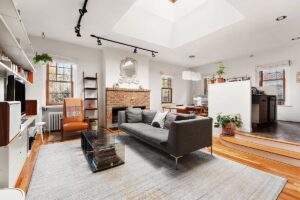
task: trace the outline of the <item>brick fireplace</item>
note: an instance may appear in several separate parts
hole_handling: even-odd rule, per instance
[[[150,107],[150,90],[140,89],[136,89],[114,88],[106,88],[106,127],[111,127],[116,125],[112,123],[113,119],[113,109],[116,108],[121,108],[125,109],[128,107],[139,107],[149,109]]]

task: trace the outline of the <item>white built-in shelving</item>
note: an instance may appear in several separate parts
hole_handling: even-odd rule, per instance
[[[34,72],[36,70],[27,55],[31,55],[34,54],[34,50],[30,41],[26,30],[20,16],[18,11],[15,6],[12,0],[0,0],[0,48],[7,57],[12,60],[12,62],[19,66],[28,71]],[[4,62],[0,62],[0,71],[4,70],[9,73],[15,75],[19,78],[23,80],[27,83],[31,83],[24,78],[24,77],[14,70]]]

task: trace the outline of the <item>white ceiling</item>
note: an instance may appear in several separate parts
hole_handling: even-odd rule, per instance
[[[288,45],[299,44],[300,41],[291,41],[292,37],[300,36],[300,28],[299,24],[300,18],[300,1],[296,0],[228,0],[226,1],[243,15],[244,19],[235,23],[173,49],[156,44],[158,42],[149,42],[122,34],[114,32],[114,28],[116,25],[134,4],[136,0],[89,0],[87,7],[88,12],[83,16],[81,31],[82,38],[75,37],[74,28],[79,16],[78,9],[82,8],[84,0],[15,0],[21,11],[21,15],[26,28],[30,35],[40,36],[41,32],[45,32],[47,38],[49,38],[95,48],[103,48],[97,46],[95,39],[91,38],[89,34],[94,34],[127,43],[159,51],[159,53],[155,59],[189,67],[197,66],[208,63],[252,54],[270,49]],[[126,49],[133,52],[133,50],[103,41],[103,46]],[[287,20],[278,22],[274,19],[282,15],[288,15]],[[149,23],[143,19],[138,19],[151,28],[153,24]],[[160,31],[154,29],[153,32],[159,40],[161,35],[156,33]],[[196,58],[192,59],[188,58],[189,55],[196,55]],[[138,53],[149,55],[150,54],[139,51]]]
[[[137,0],[133,5],[119,21],[112,30],[114,32],[144,41],[166,47],[172,49],[174,49],[198,39],[223,28],[231,25],[245,18],[225,0],[182,0],[175,3],[164,0]]]

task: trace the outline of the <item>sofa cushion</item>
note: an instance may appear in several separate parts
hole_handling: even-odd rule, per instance
[[[177,114],[176,121],[187,120],[191,119],[195,119],[196,117],[196,115],[194,114]]]
[[[151,124],[152,126],[154,123],[157,124],[154,122],[158,122],[159,124],[159,128],[163,128],[164,126],[166,116],[168,113],[168,111],[164,112],[157,112]],[[156,124],[155,127],[158,127]]]
[[[171,123],[175,121],[177,117],[178,116],[172,113],[168,113],[165,120],[164,127],[166,129],[170,129],[171,125]]]
[[[127,108],[126,111],[126,118],[128,123],[137,123],[142,122],[142,110],[139,108]]]
[[[165,129],[157,128],[154,127],[150,125],[142,123],[124,123],[120,125],[121,129],[130,134],[133,134],[143,139],[148,140],[156,144],[163,144],[167,142],[168,138],[169,131]]]
[[[150,110],[143,110],[142,113],[142,119],[143,123],[150,124],[151,124],[156,114],[156,111]]]

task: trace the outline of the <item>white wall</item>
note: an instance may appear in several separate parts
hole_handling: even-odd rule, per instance
[[[219,113],[222,113],[226,115],[234,115],[239,114],[243,122],[243,126],[241,128],[242,131],[247,132],[251,132],[252,130],[251,125],[252,127],[251,118],[251,108],[252,108],[251,104],[252,100],[251,93],[251,85],[250,81],[244,81],[240,82],[231,82],[219,84],[210,84],[208,88],[209,92],[208,98],[209,110],[209,116],[213,118],[215,123],[216,118]],[[219,133],[221,132],[216,130],[212,133]]]
[[[121,61],[127,57],[135,59],[137,62],[137,78],[140,82],[137,84],[125,84],[127,83],[120,84],[121,89],[122,88],[139,88],[139,86],[141,86],[146,89],[149,89],[149,57],[137,54],[135,54],[131,52],[125,51],[109,48],[105,48],[103,52],[105,67],[106,83],[106,87],[113,87],[113,85],[119,81],[120,75],[120,65]]]
[[[296,72],[300,72],[300,45],[292,45],[294,46],[281,47],[280,49],[276,49],[258,53],[255,54],[253,58],[247,57],[243,57],[230,60],[223,62],[227,68],[225,78],[230,77],[250,76],[254,87],[257,80],[256,79],[256,74],[255,70],[256,66],[279,62],[277,61],[291,60],[290,74],[290,78],[287,82],[287,95],[289,98],[289,105],[283,106],[278,106],[278,119],[280,120],[295,121],[300,122],[300,84],[296,82]],[[193,69],[195,71],[202,72],[202,77],[209,76],[214,72],[217,71],[217,65],[211,64],[198,67]],[[203,94],[203,80],[201,84],[193,84],[192,89],[193,94]]]
[[[85,72],[86,75],[93,76],[97,73],[100,74],[101,62],[101,56],[102,52],[96,49],[88,48],[59,41],[52,40],[48,39],[43,39],[39,37],[29,37],[33,45],[35,50],[39,53],[47,53],[57,60],[74,63],[77,65],[77,73],[75,78],[74,87],[75,91],[73,92],[75,97],[83,97],[82,72]],[[33,86],[26,85],[26,99],[39,99],[40,112],[41,111],[41,107],[46,105],[46,67],[41,65],[35,65],[37,71],[34,75],[34,82]],[[47,120],[44,118],[47,116],[44,116],[43,120]]]
[[[150,103],[151,109],[156,110],[161,110],[161,76],[163,75],[167,75],[172,76],[173,80],[173,103],[178,104],[190,104],[192,100],[191,91],[191,81],[188,81],[182,80],[182,71],[187,70],[187,68],[171,64],[163,63],[153,60],[151,61],[150,62],[150,78],[149,80],[150,84],[151,96]]]

